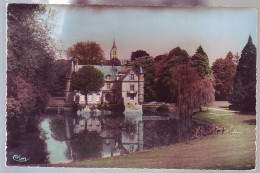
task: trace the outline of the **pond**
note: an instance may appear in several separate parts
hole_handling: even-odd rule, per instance
[[[129,112],[125,113],[113,112],[93,112],[91,113],[85,113],[78,115],[74,113],[63,113],[59,114],[53,113],[47,113],[39,115],[12,117],[8,117],[7,124],[8,139],[7,142],[7,165],[19,165],[61,162],[98,158],[109,157],[136,151],[144,150],[185,141],[191,138],[193,134],[191,130],[200,126],[208,127],[211,124],[197,119],[187,120],[180,119],[179,116],[169,113],[141,112]]]

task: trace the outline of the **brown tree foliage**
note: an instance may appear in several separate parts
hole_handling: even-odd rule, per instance
[[[20,76],[12,75],[8,73],[7,76],[8,76],[7,81],[8,90],[7,91],[7,111],[8,115],[15,115],[32,113],[38,111],[39,111],[44,108],[44,105],[41,98],[43,98],[42,93],[35,87],[26,81],[21,77]],[[45,98],[47,99],[48,98],[45,94]]]
[[[198,109],[202,106],[209,106],[214,100],[214,92],[212,80],[209,77],[201,78],[194,68],[187,64],[183,64],[185,65],[180,65],[176,66],[170,70],[171,72],[171,96],[176,100],[179,111],[181,116],[187,118],[191,117],[192,113],[197,109]]]
[[[215,61],[212,66],[212,70],[214,78],[214,87],[216,91],[215,96],[216,96],[216,100],[229,100],[232,94],[234,83],[234,78],[236,70],[236,66],[233,61],[233,54],[230,52],[229,52],[226,57],[225,59],[220,58]]]
[[[97,65],[101,64],[101,61],[104,60],[104,53],[102,49],[98,43],[90,41],[86,41],[88,42],[79,42],[74,45],[68,49],[68,53],[69,57],[78,59],[79,63],[79,64],[90,65]]]

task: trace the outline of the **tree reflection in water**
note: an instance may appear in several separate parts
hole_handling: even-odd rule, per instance
[[[16,165],[37,164],[48,163],[48,156],[49,154],[46,149],[46,145],[43,132],[38,128],[39,123],[39,119],[37,115],[21,115],[19,116],[7,116],[7,165]]]
[[[8,117],[7,126],[7,165],[28,164],[37,164],[51,162],[79,160],[93,158],[108,157],[125,153],[167,145],[187,140],[191,137],[193,128],[198,127],[200,122],[189,119],[180,119],[179,116],[167,115],[162,115],[159,113],[143,112],[127,112],[123,113],[114,113],[110,114],[96,113],[89,113],[78,115],[72,113],[60,114],[47,114],[39,116],[30,116]],[[26,162],[21,163],[13,160],[13,154],[18,154],[30,159]]]

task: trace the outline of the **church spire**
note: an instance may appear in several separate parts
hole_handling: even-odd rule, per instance
[[[115,48],[117,48],[115,43],[115,39],[114,37],[113,45],[112,49]]]
[[[113,43],[113,44],[110,54],[110,60],[114,60],[112,59],[117,58],[117,54],[118,54],[117,48],[115,42],[115,37]]]

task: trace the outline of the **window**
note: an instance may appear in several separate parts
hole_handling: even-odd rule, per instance
[[[96,102],[99,102],[100,100],[100,94],[97,94],[96,97]]]
[[[107,83],[107,89],[111,89],[111,84],[109,83]]]
[[[92,95],[89,95],[88,98],[88,102],[92,102]]]
[[[131,74],[130,79],[133,80],[134,80],[134,74]]]
[[[131,94],[130,96],[130,100],[134,100],[134,95]]]
[[[134,85],[130,85],[130,91],[134,91]]]

